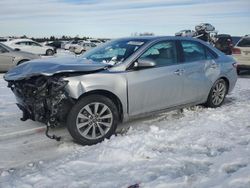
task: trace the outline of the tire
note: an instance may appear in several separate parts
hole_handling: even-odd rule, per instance
[[[54,51],[50,49],[48,49],[47,51],[46,49],[46,54],[47,56],[51,56],[54,55]]]
[[[209,107],[214,108],[221,106],[224,101],[225,97],[227,93],[228,87],[226,81],[224,79],[220,79],[216,81],[211,89],[206,103],[205,106]]]
[[[72,108],[67,118],[67,127],[70,134],[75,141],[83,145],[91,145],[96,144],[102,141],[106,138],[110,138],[115,132],[118,122],[118,111],[116,106],[113,101],[106,97],[101,95],[91,95],[83,98],[78,101]]]

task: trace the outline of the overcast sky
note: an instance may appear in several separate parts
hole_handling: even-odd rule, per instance
[[[158,35],[172,35],[176,32],[183,29],[194,29],[194,25],[204,22],[211,23],[221,33],[227,33],[233,35],[240,35],[250,34],[250,0],[0,0],[0,36],[19,35],[26,35],[31,37],[57,36],[66,35],[75,36],[78,34],[79,36],[102,37],[112,37],[110,38],[129,36],[135,32],[152,32]]]

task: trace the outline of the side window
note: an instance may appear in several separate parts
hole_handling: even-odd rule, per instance
[[[206,47],[205,46],[206,54],[206,59],[210,60],[218,58],[217,57],[217,55]]]
[[[198,43],[199,42],[189,41],[181,41],[181,43],[183,50],[184,61],[187,62],[191,62],[195,61],[204,60],[206,59],[206,55],[203,45]]]
[[[33,46],[39,46],[40,48],[40,44],[34,42],[30,42],[30,45]]]
[[[250,47],[250,38],[245,38],[243,39],[239,42],[237,46],[242,47]]]
[[[17,42],[16,45],[27,45],[26,42]]]
[[[174,41],[167,41],[165,42],[161,42],[156,44],[148,49],[140,58],[147,58],[155,61],[157,67],[172,65],[176,64],[178,63],[177,59],[177,55],[176,46]]]

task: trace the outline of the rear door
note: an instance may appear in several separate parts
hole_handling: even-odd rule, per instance
[[[198,102],[203,99],[207,95],[212,82],[211,82],[210,78],[212,78],[219,74],[219,65],[211,58],[207,58],[206,47],[202,44],[196,41],[186,40],[181,40],[180,43],[183,53],[183,75],[182,75],[184,80],[183,89],[182,95],[183,103],[189,103]]]
[[[45,52],[41,45],[37,43],[31,41],[28,43],[30,48],[30,52],[37,54],[45,54]]]

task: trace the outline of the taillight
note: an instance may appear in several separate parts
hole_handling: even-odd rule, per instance
[[[233,48],[232,50],[232,54],[241,54],[241,50],[238,48]]]

